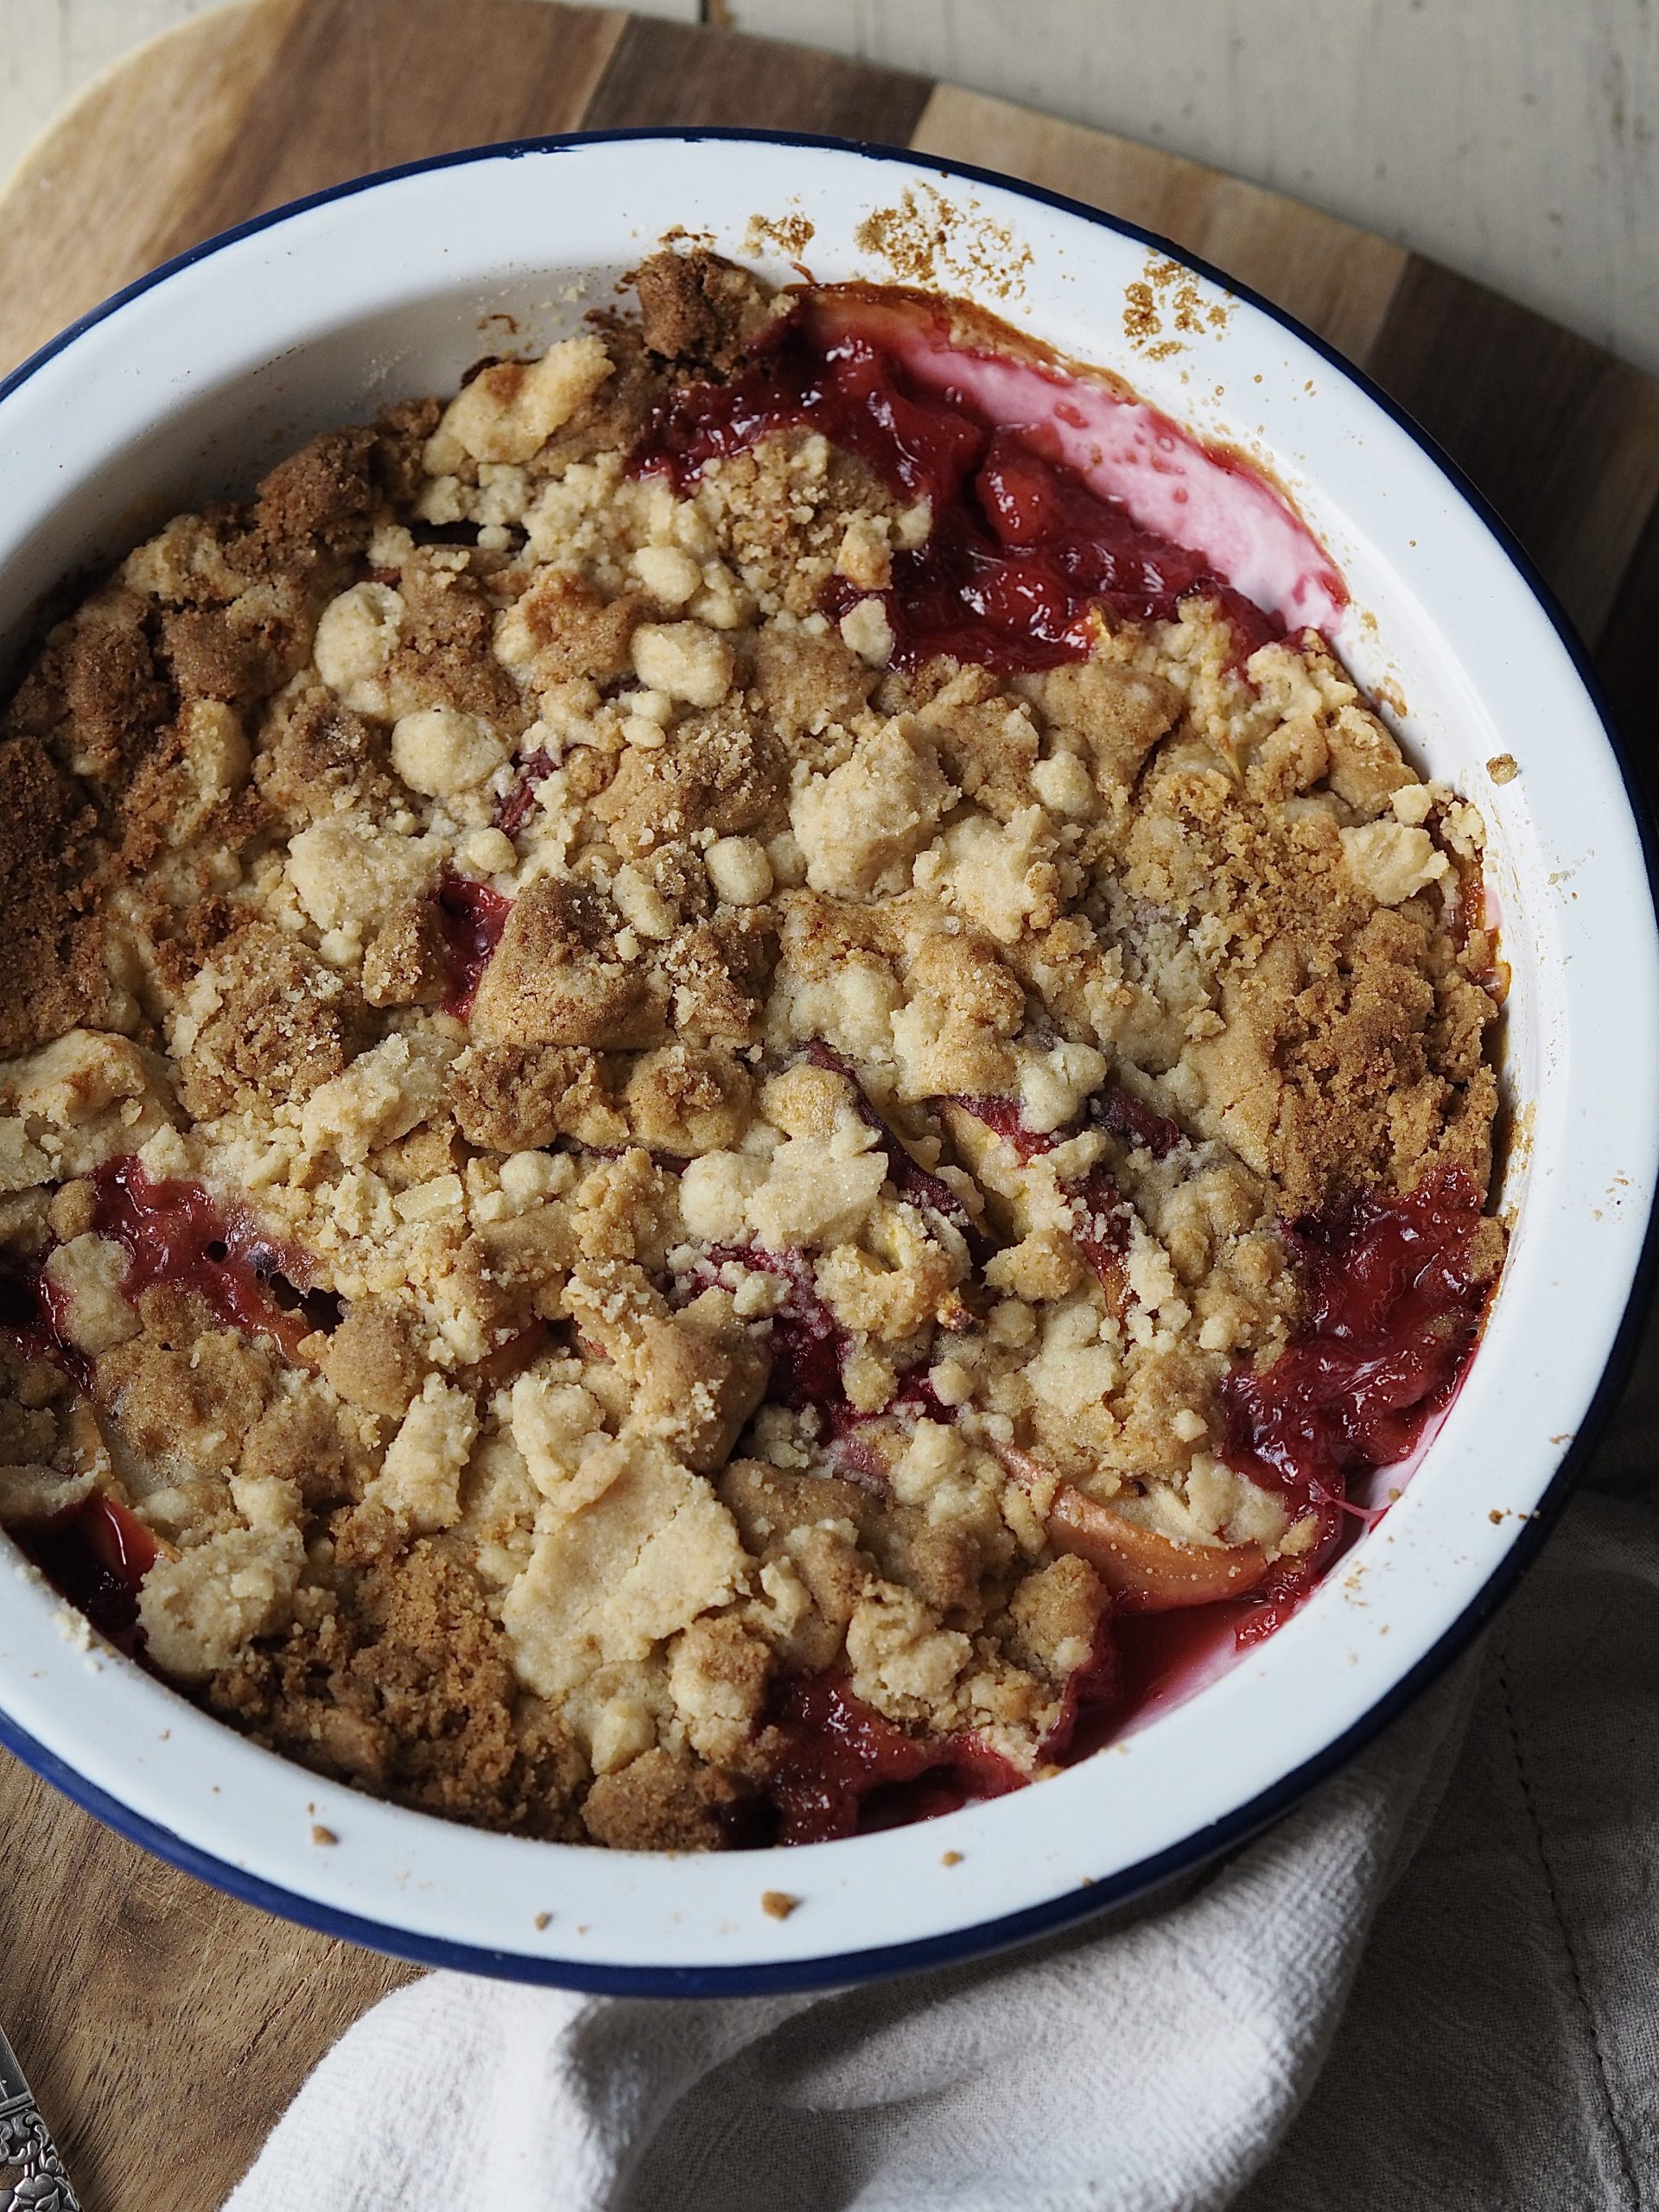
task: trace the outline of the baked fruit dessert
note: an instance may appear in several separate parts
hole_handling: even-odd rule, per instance
[[[969,308],[861,287],[780,293],[695,250],[645,263],[634,314],[605,313],[537,360],[486,363],[459,392],[315,439],[239,504],[175,518],[49,630],[0,721],[0,1520],[97,1626],[226,1722],[314,1768],[427,1811],[548,1838],[672,1849],[839,1837],[1027,1783],[1124,1721],[1137,1621],[1191,1608],[1244,1642],[1276,1627],[1366,1519],[1464,1371],[1504,1248],[1488,1203],[1497,1091],[1487,1046],[1501,988],[1473,807],[1414,771],[1325,641],[1343,588],[1287,500],[1258,474]],[[1154,461],[1139,499],[1113,489],[1110,448],[1141,438]]]

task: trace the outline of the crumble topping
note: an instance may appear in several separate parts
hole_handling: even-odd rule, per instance
[[[1034,660],[913,648],[904,586],[934,549],[943,500],[802,418],[671,467],[640,464],[666,416],[755,372],[796,309],[697,251],[639,271],[640,311],[306,447],[241,504],[175,518],[52,631],[0,721],[0,1516],[41,1546],[96,1505],[96,1573],[137,1594],[118,1625],[152,1663],[233,1724],[326,1773],[448,1816],[563,1839],[671,1850],[851,1831],[874,1777],[948,1802],[1014,1785],[1066,1753],[1081,1705],[1109,1695],[1112,1618],[1237,1593],[1292,1603],[1340,1542],[1346,1471],[1400,1458],[1466,1358],[1503,1236],[1482,1211],[1491,1171],[1495,951],[1479,898],[1479,815],[1412,767],[1317,632],[1242,639],[1237,601],[1193,569],[1160,613],[1098,599]],[[1387,1405],[1347,1370],[1333,1414],[1331,1348],[1391,1327],[1424,1355]],[[1378,1291],[1357,1322],[1332,1287],[1360,1241]],[[1287,1440],[1306,1403],[1320,1407],[1322,1460]]]

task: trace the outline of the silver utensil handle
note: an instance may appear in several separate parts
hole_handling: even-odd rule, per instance
[[[8,2042],[0,2032],[0,2212],[80,2212],[80,2207],[50,2134]]]
[[[80,2212],[78,2201],[47,2126],[31,2094],[25,2093],[0,2104],[0,2212]]]

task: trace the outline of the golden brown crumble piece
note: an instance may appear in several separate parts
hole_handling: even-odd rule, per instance
[[[415,1331],[407,1315],[366,1305],[354,1307],[332,1332],[319,1356],[320,1369],[342,1402],[383,1415],[401,1419],[419,1393],[428,1370],[416,1345]]]
[[[728,1839],[729,1818],[743,1802],[743,1791],[718,1769],[676,1759],[664,1749],[652,1747],[619,1770],[598,1777],[582,1807],[586,1834],[594,1841],[623,1849],[683,1852],[721,1848]]]
[[[180,1096],[189,1112],[205,1120],[224,1112],[251,1093],[276,1105],[305,1099],[321,1084],[342,1073],[370,1036],[368,1012],[353,983],[328,968],[302,943],[263,923],[249,919],[214,949],[199,971],[189,1003],[204,1007],[179,1063]]]
[[[630,671],[632,634],[647,611],[648,602],[626,594],[607,601],[578,574],[546,570],[515,602],[515,618],[531,649],[533,680],[538,690],[577,678],[601,684],[614,683]]]
[[[473,1001],[472,1025],[486,1040],[518,1046],[639,1046],[656,1040],[663,1028],[663,1001],[641,960],[623,956],[621,918],[602,892],[574,880],[544,878],[530,887],[513,905],[501,938]]]
[[[13,1053],[63,1033],[78,1024],[105,1027],[111,1019],[111,987],[103,960],[104,928],[92,899],[98,852],[92,836],[96,815],[86,795],[33,735],[0,739],[0,955],[5,964],[8,988],[0,1001],[0,1050]]]
[[[410,705],[458,709],[516,734],[531,719],[518,686],[493,654],[496,613],[480,582],[467,570],[448,567],[418,552],[403,567],[398,589],[403,603],[403,618],[388,669],[389,678]]]
[[[350,808],[360,808],[372,815],[383,815],[397,797],[385,731],[319,687],[308,689],[276,714],[254,769],[260,789],[268,804],[295,828]]]
[[[375,1564],[318,1612],[315,1627],[299,1624],[268,1645],[256,1644],[214,1677],[209,1689],[214,1707],[260,1738],[316,1768],[448,1817],[554,1837],[570,1834],[569,1804],[583,1780],[582,1762],[550,1711],[517,1689],[507,1640],[487,1611],[481,1589],[466,1565],[435,1541],[421,1539],[407,1551]]]
[[[552,1146],[562,1135],[601,1147],[626,1143],[629,1128],[606,1087],[606,1067],[601,1056],[585,1047],[478,1044],[470,1046],[451,1065],[451,1095],[458,1124],[470,1142],[508,1154]]]
[[[728,373],[737,366],[775,313],[774,296],[747,271],[702,248],[682,253],[665,251],[642,263],[632,278],[639,302],[643,340],[650,350],[679,364]]]
[[[787,768],[780,749],[767,732],[734,706],[686,716],[661,748],[628,751],[610,785],[592,802],[591,813],[619,852],[630,860],[642,858],[661,844],[707,832],[716,837],[748,835],[775,836],[786,825]]]

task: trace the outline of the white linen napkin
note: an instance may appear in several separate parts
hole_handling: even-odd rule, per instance
[[[677,2003],[582,1998],[439,1973],[385,1999],[321,2063],[226,2206],[226,2212],[392,2212],[438,2203],[459,2212],[1197,2212],[1234,2202],[1258,2212],[1635,2208],[1659,2184],[1659,1521],[1642,1506],[1580,1500],[1481,1653],[1278,1827],[1225,1864],[1143,1905],[1007,1957],[870,1989],[801,1998]]]

